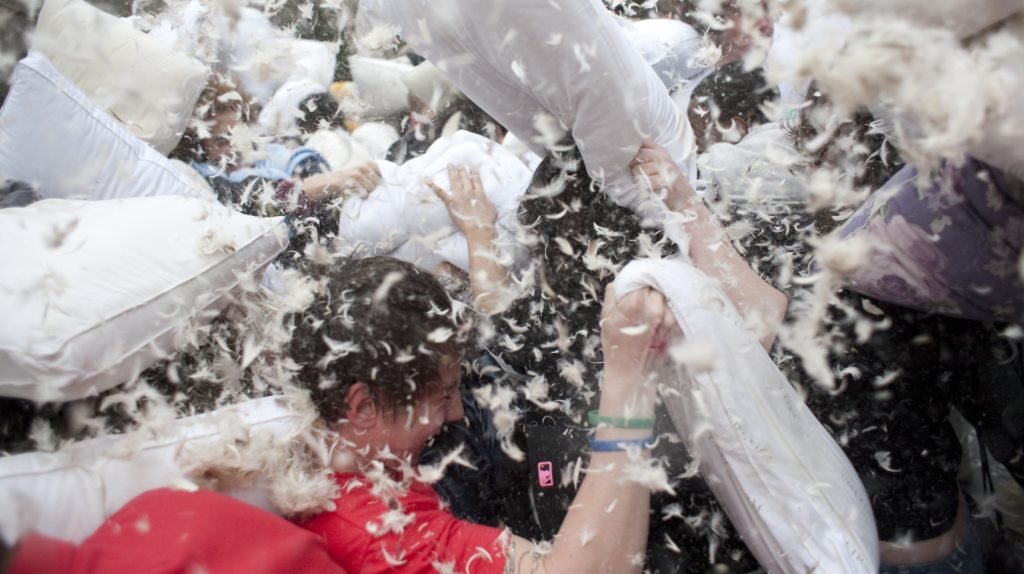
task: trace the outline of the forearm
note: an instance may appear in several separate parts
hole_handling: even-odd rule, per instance
[[[473,300],[478,311],[488,315],[502,310],[506,298],[507,282],[507,271],[500,263],[494,246],[496,237],[495,229],[491,226],[464,231],[468,243],[470,288],[473,296]]]
[[[334,181],[335,177],[331,172],[314,175],[301,179],[302,192],[306,198],[312,201],[316,201],[329,195],[329,188]]]
[[[690,236],[690,256],[695,266],[711,278],[718,280],[726,294],[745,319],[760,319],[767,329],[757,335],[765,349],[770,349],[774,341],[778,326],[781,322],[788,306],[788,299],[785,294],[776,289],[757,274],[735,248],[724,230],[714,218],[710,211],[699,198],[681,199],[678,194],[669,194],[666,203],[670,210],[682,214],[687,218],[686,229]]]
[[[642,569],[648,533],[650,490],[648,486],[629,479],[625,470],[631,465],[642,465],[649,457],[649,452],[643,449],[635,460],[626,452],[594,452],[583,482],[561,527],[551,552],[543,558],[544,571],[548,574],[579,572],[639,573]],[[607,373],[599,410],[603,415],[633,418],[654,418],[654,397],[653,384],[641,384],[642,374],[622,375]],[[594,435],[597,440],[620,440],[648,438],[652,433],[650,429],[599,428]],[[629,389],[622,393],[615,391],[622,388]],[[622,383],[612,379],[624,377]]]

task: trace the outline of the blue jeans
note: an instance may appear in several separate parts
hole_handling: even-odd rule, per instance
[[[881,565],[880,574],[984,574],[984,562],[981,549],[981,541],[970,517],[968,517],[964,532],[964,540],[953,553],[943,560],[931,563],[910,565]]]

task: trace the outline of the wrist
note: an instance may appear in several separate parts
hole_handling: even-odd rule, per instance
[[[653,418],[656,399],[656,391],[652,385],[647,385],[636,381],[630,389],[615,390],[603,389],[597,412],[599,416],[629,419],[648,419]]]
[[[469,243],[490,243],[496,238],[496,231],[493,224],[476,224],[478,225],[466,226],[459,229],[465,236]]]

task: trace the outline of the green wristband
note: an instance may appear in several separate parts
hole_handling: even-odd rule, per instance
[[[591,426],[596,426],[599,424],[605,424],[616,428],[625,429],[653,429],[655,424],[655,418],[651,417],[647,418],[631,418],[600,415],[597,409],[589,412],[588,417],[588,421]]]

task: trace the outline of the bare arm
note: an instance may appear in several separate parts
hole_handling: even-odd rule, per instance
[[[657,191],[666,190],[665,203],[670,210],[688,216],[687,230],[690,234],[690,256],[695,266],[709,276],[718,280],[743,317],[756,322],[759,318],[768,329],[758,334],[762,344],[767,350],[772,346],[776,333],[788,306],[788,297],[756,274],[735,248],[725,232],[664,149],[646,140],[633,162],[634,175]]]
[[[380,181],[381,175],[376,162],[365,162],[348,168],[315,175],[302,179],[302,193],[311,201],[318,201],[344,195],[354,195],[365,196],[374,190]]]
[[[489,314],[501,311],[504,307],[507,278],[507,271],[498,261],[495,245],[496,234],[495,223],[497,216],[495,208],[485,194],[479,173],[470,171],[463,167],[449,166],[448,171],[451,190],[446,191],[431,183],[431,188],[445,204],[453,222],[466,238],[468,245],[470,286],[477,309],[482,313]]]
[[[648,452],[642,449],[633,461],[626,452],[594,452],[582,484],[568,512],[550,551],[542,556],[534,556],[532,542],[514,536],[513,573],[559,574],[580,572],[639,573],[643,566],[642,557],[646,547],[650,492],[649,487],[626,478],[627,466],[640,464],[648,458]],[[609,286],[602,313],[602,343],[605,359],[604,378],[599,410],[602,415],[633,418],[654,417],[656,383],[647,377],[664,359],[668,340],[678,332],[673,316],[660,293],[649,289],[637,290],[616,301]],[[595,435],[598,440],[634,439],[650,437],[651,429],[598,428]]]

